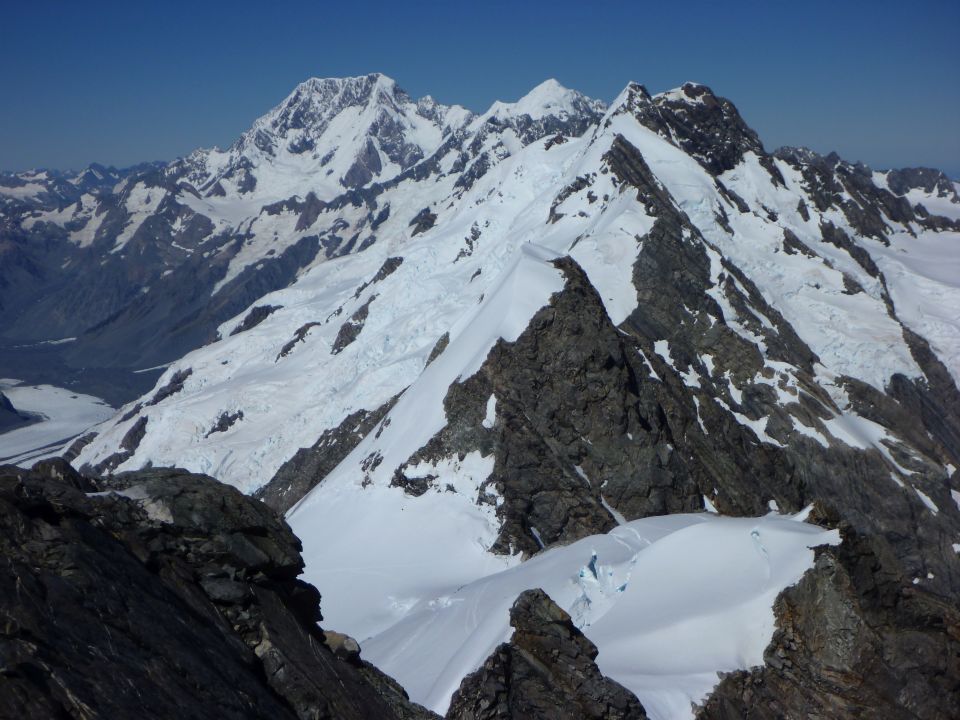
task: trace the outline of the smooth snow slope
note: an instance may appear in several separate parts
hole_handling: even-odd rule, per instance
[[[717,673],[760,665],[776,624],[771,605],[782,589],[798,581],[813,562],[812,546],[839,543],[839,535],[786,516],[773,515],[762,518],[727,518],[706,514],[646,518],[620,526],[608,534],[588,537],[566,547],[554,548],[519,565],[460,586],[461,578],[440,587],[433,566],[412,564],[391,568],[407,587],[418,584],[422,592],[404,598],[412,606],[404,618],[384,631],[380,628],[377,596],[355,591],[351,623],[342,628],[362,639],[364,657],[400,681],[413,699],[442,714],[463,677],[480,666],[497,645],[510,637],[508,609],[523,590],[540,587],[558,603],[599,649],[599,669],[638,695],[651,718],[663,720],[692,717],[691,704],[703,700],[718,681]],[[313,564],[324,571],[307,577],[324,587],[352,585],[358,568],[335,568]]]

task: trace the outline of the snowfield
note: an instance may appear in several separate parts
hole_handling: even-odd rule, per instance
[[[392,489],[367,498],[360,515],[347,514],[338,502],[321,527],[311,520],[311,508],[302,506],[289,520],[306,545],[307,580],[323,588],[326,622],[360,638],[365,657],[402,683],[412,699],[442,714],[464,676],[478,668],[498,644],[510,638],[508,610],[521,591],[539,587],[571,615],[576,625],[597,645],[599,670],[636,693],[652,719],[669,720],[692,717],[691,704],[702,701],[719,680],[716,674],[760,665],[774,629],[773,601],[784,588],[797,582],[814,561],[813,546],[839,543],[839,533],[802,523],[803,514],[791,517],[772,514],[762,518],[726,518],[707,513],[648,518],[623,524],[606,535],[587,537],[568,546],[551,549],[522,563],[503,561],[509,567],[493,572],[483,557],[483,537],[464,530],[459,536],[475,541],[472,557],[468,547],[431,547],[437,523],[461,525],[462,514],[431,515],[441,496],[429,499],[413,518],[400,490]],[[362,524],[363,550],[349,552],[352,562],[344,564],[346,547],[335,538],[356,537],[356,517]],[[388,586],[397,594],[383,595]],[[385,626],[390,615],[398,620]]]
[[[787,161],[749,151],[716,178],[674,139],[645,125],[631,107],[640,93],[633,84],[600,116],[600,105],[549,81],[515,103],[497,103],[483,116],[410,100],[383,77],[376,79],[377,106],[352,106],[332,117],[311,93],[342,93],[325,81],[304,84],[227,151],[202,151],[189,159],[206,189],[220,183],[222,194],[179,191],[178,201],[222,228],[244,228],[248,234],[213,295],[240,272],[308,235],[341,232],[361,247],[341,256],[316,255],[289,286],[266,295],[220,326],[218,339],[170,364],[153,391],[96,427],[98,434],[75,461],[117,472],[151,466],[175,466],[209,474],[250,494],[268,483],[297,452],[338,428],[354,413],[384,408],[384,417],[286,515],[304,547],[305,579],[321,589],[324,626],[358,637],[365,658],[399,680],[414,700],[443,713],[459,683],[511,635],[507,610],[524,589],[542,587],[599,648],[599,669],[634,692],[657,720],[688,719],[725,672],[760,665],[775,627],[773,601],[814,565],[814,547],[840,543],[839,533],[805,523],[806,514],[778,515],[776,501],[763,497],[748,513],[775,511],[760,518],[730,518],[707,512],[625,521],[612,494],[595,490],[613,520],[586,530],[617,528],[533,555],[495,554],[504,498],[491,490],[494,455],[444,452],[403,468],[407,478],[431,480],[418,497],[393,486],[395,473],[450,424],[444,405],[450,387],[475,375],[498,341],[514,342],[569,282],[554,261],[569,256],[583,269],[615,330],[637,342],[623,346],[643,356],[652,382],[688,399],[698,414],[657,451],[688,450],[717,429],[743,434],[747,457],[756,448],[835,450],[863,449],[880,469],[877,482],[931,515],[935,496],[954,466],[910,451],[889,419],[854,402],[845,377],[882,394],[896,374],[923,381],[925,371],[903,328],[920,332],[955,379],[960,379],[960,232],[889,221],[878,238],[862,234],[837,203],[820,203],[803,172]],[[658,240],[654,230],[665,217],[679,227],[669,248],[697,248],[699,315],[687,310],[704,343],[681,365],[688,338],[667,328],[641,340],[627,320],[641,315],[638,258]],[[323,213],[307,228],[289,206],[266,212],[263,203],[337,193],[370,142],[381,165],[362,190],[377,193],[372,209],[358,200]],[[379,123],[401,127],[408,154],[423,153],[422,177],[385,161],[388,138],[370,139],[362,130]],[[584,134],[521,139],[530,122],[568,118],[586,104],[595,111]],[[130,221],[118,243],[168,197],[136,183],[128,191]],[[634,183],[623,181],[612,149],[627,141],[650,170]],[[317,126],[270,134],[303,98]],[[492,433],[509,397],[491,394],[481,424]],[[796,476],[844,477],[811,465],[797,463]],[[747,354],[758,359],[750,379],[734,377]],[[257,173],[256,188],[243,191],[238,169]],[[850,240],[846,246],[828,243],[827,223]],[[662,96],[685,103],[683,89]]]
[[[846,252],[821,240],[819,222],[826,219],[855,236],[844,214],[832,209],[804,220],[796,207],[803,183],[789,164],[776,160],[787,185],[775,187],[752,152],[721,180],[750,204],[776,211],[777,222],[757,213],[728,212],[732,235],[720,226],[714,209],[725,204],[714,179],[690,156],[622,110],[629,94],[624,90],[594,130],[558,145],[543,139],[505,152],[466,193],[456,187],[456,173],[442,174],[424,183],[409,179],[386,191],[379,202],[391,212],[377,232],[379,240],[366,251],[316,263],[288,288],[268,294],[254,304],[281,307],[253,330],[229,337],[246,313],[222,325],[220,340],[173,363],[156,386],[161,388],[176,371],[193,369],[183,391],[142,412],[150,421],[145,439],[119,470],[173,464],[211,475],[251,492],[267,481],[286,460],[357,409],[372,411],[417,380],[435,343],[446,332],[463,333],[478,302],[498,286],[522,246],[531,242],[559,256],[570,255],[585,269],[615,324],[623,321],[638,304],[631,271],[641,240],[654,223],[631,191],[618,188],[602,157],[618,134],[638,148],[656,176],[707,239],[716,279],[724,258],[737,264],[757,285],[767,303],[783,316],[817,355],[826,374],[853,376],[883,391],[894,372],[917,378],[921,373],[883,299],[881,285]],[[885,273],[901,322],[926,335],[954,377],[960,378],[960,299],[955,264],[959,233],[920,231],[916,237],[893,232],[890,248],[868,238],[862,244]],[[228,278],[269,251],[317,229],[292,232],[297,216],[283,213],[249,220],[256,235],[232,262]],[[500,103],[467,126],[476,134],[484,130],[484,117],[507,118],[513,107],[535,116],[553,111],[570,113],[570,92],[555,83],[544,83],[515,104]],[[95,463],[112,453],[135,419],[108,422],[78,461]],[[330,353],[341,324],[367,302],[368,316],[357,340],[338,354]],[[728,325],[762,348],[763,341],[741,323],[722,292],[713,291]],[[438,214],[437,226],[411,238],[410,219],[425,206]],[[819,254],[814,257],[781,251],[784,226]],[[359,290],[391,256],[403,258],[403,264],[384,280]],[[224,433],[208,434],[219,416],[242,410],[245,418]],[[252,208],[263,199],[256,195],[189,200],[190,204],[240,202]],[[279,359],[280,349],[307,324],[313,324],[291,352]],[[845,275],[855,279],[865,292],[845,293]],[[580,178],[589,178],[590,185],[569,193]],[[764,420],[748,423],[763,435]],[[338,216],[353,218],[349,205]]]
[[[19,380],[1,379],[0,389],[17,409],[24,412],[41,415],[42,421],[0,434],[0,463],[18,464],[26,467],[43,458],[59,455],[69,442],[93,426],[113,416],[115,410],[99,398],[48,385],[30,386],[21,384]]]

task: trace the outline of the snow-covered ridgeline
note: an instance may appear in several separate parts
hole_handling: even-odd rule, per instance
[[[831,374],[856,376],[881,390],[896,371],[911,377],[920,375],[897,322],[888,315],[878,282],[844,251],[821,240],[819,220],[828,220],[856,235],[843,215],[835,211],[802,219],[796,208],[804,190],[794,169],[776,160],[787,186],[775,186],[752,152],[722,180],[752,205],[776,211],[776,222],[761,213],[728,212],[732,235],[717,223],[716,208],[725,204],[712,177],[690,156],[622,111],[622,97],[595,131],[561,144],[535,142],[497,163],[466,193],[457,192],[453,173],[429,184],[407,180],[383,195],[393,211],[379,232],[381,240],[363,253],[318,265],[289,288],[269,295],[257,303],[283,307],[257,328],[188,355],[171,368],[158,387],[179,369],[193,368],[183,392],[144,412],[152,423],[140,448],[120,469],[175,462],[251,490],[266,481],[285,459],[358,408],[372,410],[415,381],[435,340],[455,325],[490,286],[518,246],[529,240],[579,261],[597,288],[614,323],[622,321],[637,304],[631,268],[641,238],[654,223],[630,194],[616,188],[601,159],[618,133],[638,148],[658,178],[715,249],[747,272],[769,304],[784,316]],[[960,328],[947,309],[959,299],[956,283],[938,260],[923,260],[951,247],[951,233],[921,232],[916,240],[894,234],[890,248],[866,239],[861,244],[892,272],[887,282],[904,322],[929,332],[935,349],[956,376]],[[337,356],[328,353],[342,321],[376,293],[360,337]],[[108,454],[133,421],[109,427],[80,460],[94,462]],[[353,299],[352,293],[391,255],[405,258],[397,272]],[[424,206],[439,209],[438,226],[410,240],[407,220]],[[223,435],[207,436],[220,414],[243,409],[246,419]],[[785,226],[821,256],[781,251]],[[290,356],[275,360],[280,348],[306,323],[317,323]],[[554,200],[580,177],[593,177],[593,184]],[[845,294],[844,274],[856,279],[866,292]],[[220,328],[224,336],[240,322],[241,316]],[[727,310],[727,322],[737,329],[735,312]],[[262,427],[276,428],[264,438]],[[546,223],[552,211],[560,218]]]
[[[183,391],[140,413],[149,418],[148,431],[136,454],[118,469],[138,467],[144,457],[153,457],[154,465],[171,463],[205,472],[250,491],[266,481],[297,447],[307,447],[323,432],[357,409],[374,409],[414,382],[436,340],[444,333],[480,332],[471,326],[478,300],[494,292],[526,243],[535,243],[558,255],[570,251],[597,286],[611,316],[620,321],[637,305],[630,272],[638,240],[653,224],[640,205],[616,192],[609,175],[602,176],[606,186],[594,188],[611,194],[609,205],[589,202],[583,193],[572,195],[558,208],[567,214],[558,223],[544,225],[557,193],[578,175],[597,165],[605,148],[586,137],[548,148],[544,140],[533,144],[495,166],[457,202],[457,213],[445,213],[446,222],[411,240],[405,222],[365,252],[318,265],[289,288],[263,297],[257,304],[283,307],[261,324],[237,336],[228,336],[242,317],[221,326],[223,340],[191,353],[170,367],[156,386],[163,387],[176,372],[192,368]],[[136,419],[116,423],[84,451],[79,461],[95,463],[110,453]],[[336,355],[329,353],[342,323],[374,296],[358,339]],[[423,185],[407,181],[390,194],[391,206],[411,209],[431,203]],[[388,257],[403,257],[403,262],[393,273],[355,297],[357,288],[372,277]],[[243,409],[245,418],[226,433],[207,436],[220,414]],[[286,357],[276,357],[297,329],[309,323],[318,323]],[[522,281],[513,296],[515,302],[525,302]],[[452,180],[433,189],[452,191]]]

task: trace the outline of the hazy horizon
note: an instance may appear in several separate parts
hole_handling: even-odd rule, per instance
[[[380,2],[338,7],[306,7],[279,1],[266,13],[254,3],[210,4],[192,8],[182,1],[144,8],[109,2],[64,6],[20,6],[10,9],[0,34],[0,59],[9,71],[6,113],[0,113],[0,169],[13,172],[34,168],[79,169],[94,162],[122,167],[153,160],[168,161],[200,147],[227,146],[308,76],[337,77],[383,71],[414,97],[430,94],[439,101],[483,112],[495,99],[513,101],[550,76],[591,97],[610,102],[629,81],[641,82],[654,94],[693,80],[732,100],[769,150],[784,145],[800,145],[879,168],[931,165],[960,178],[960,83],[956,83],[960,62],[950,41],[960,22],[960,5],[930,0],[910,8],[883,1],[865,9],[815,1],[800,11],[745,1],[732,8],[692,2],[680,13],[645,3],[602,2],[588,8],[572,2],[533,3],[517,9],[503,3],[465,7],[426,3],[408,8]]]

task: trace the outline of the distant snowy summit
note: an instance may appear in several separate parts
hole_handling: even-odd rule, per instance
[[[351,78],[306,80],[227,149],[203,149],[166,165],[150,165],[119,171],[94,166],[71,176],[46,171],[0,176],[0,206],[13,231],[3,275],[0,297],[10,312],[5,335],[26,343],[79,334],[78,341],[62,351],[71,366],[139,369],[160,366],[211,338],[216,326],[264,293],[286,286],[295,276],[317,262],[357,251],[377,241],[377,228],[395,208],[382,204],[371,213],[379,195],[396,185],[455,175],[464,189],[502,159],[546,134],[581,135],[601,117],[603,104],[550,80],[515,103],[498,102],[482,115],[426,97],[414,101],[386,75],[374,74]],[[219,298],[213,305],[205,300],[211,292]],[[143,342],[151,334],[158,342]]]
[[[202,195],[221,196],[237,193],[284,199],[283,189],[307,190],[326,200],[347,188],[361,187],[375,180],[386,180],[405,170],[437,149],[444,136],[472,119],[472,113],[458,106],[446,107],[427,97],[415,102],[386,75],[373,74],[365,76],[339,79],[310,79],[301,84],[278,106],[259,119],[228,151],[197,151],[186,160],[187,178]]]
[[[484,122],[513,123],[524,117],[535,123],[551,116],[561,120],[594,116],[603,111],[603,104],[563,87],[554,80],[545,81],[516,103],[497,102],[481,117],[460,106],[444,106],[429,96],[414,101],[390,77],[378,73],[348,78],[312,78],[300,84],[282,103],[259,119],[228,151],[197,151],[186,160],[187,177],[203,196],[251,195],[282,200],[287,192],[308,190],[324,201],[348,189],[390,180],[438,150],[442,143],[454,133],[476,131]]]
[[[39,346],[58,372],[136,369],[153,384],[68,448],[79,467],[108,485],[124,473],[172,465],[211,475],[283,512],[303,546],[305,575],[322,593],[325,624],[358,637],[370,658],[403,681],[413,700],[460,719],[509,697],[548,703],[562,690],[572,709],[616,697],[598,717],[638,717],[644,712],[600,676],[616,679],[655,719],[739,717],[758,707],[773,717],[856,716],[866,706],[881,716],[954,717],[960,713],[940,659],[955,657],[960,535],[960,203],[956,185],[935,170],[879,171],[795,147],[770,152],[732,102],[693,82],[655,96],[632,82],[607,107],[549,80],[515,103],[496,103],[483,115],[410,98],[385,76],[307,81],[227,150],[203,150],[165,166],[121,173],[115,184],[62,203],[24,190],[4,207],[0,293],[9,336],[21,344],[74,336],[74,342]],[[543,632],[567,655],[538,654]]]

